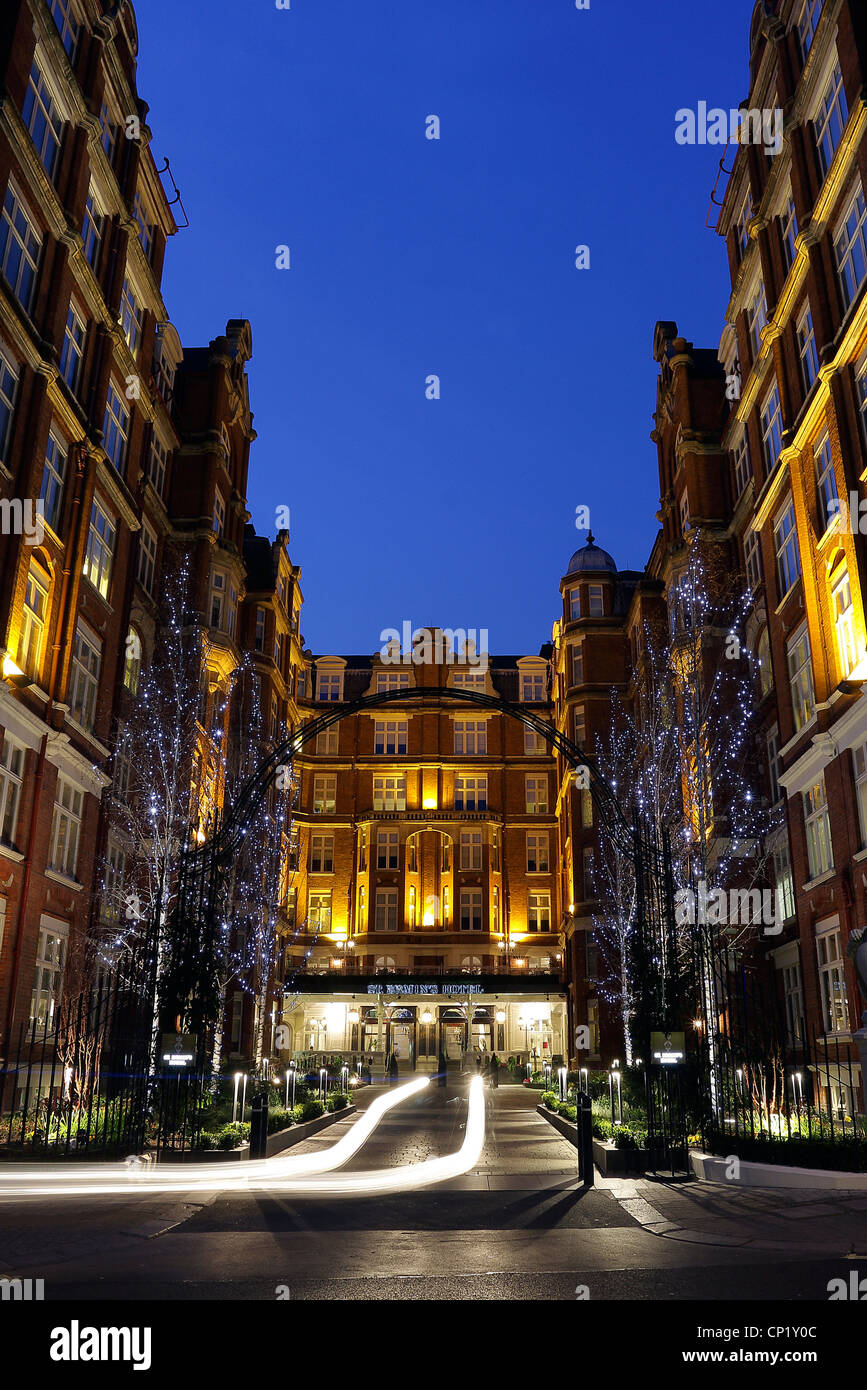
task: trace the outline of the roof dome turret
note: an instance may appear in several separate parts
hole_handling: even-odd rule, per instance
[[[595,544],[592,530],[588,534],[587,543],[573,554],[567,570],[567,575],[586,572],[617,574],[617,566],[612,556],[607,552]]]

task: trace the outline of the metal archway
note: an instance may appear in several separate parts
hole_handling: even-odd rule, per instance
[[[340,703],[301,725],[274,747],[240,789],[210,839],[182,851],[175,910],[169,935],[176,976],[172,992],[173,1005],[185,1004],[190,1031],[200,1033],[212,1024],[221,1003],[214,990],[219,954],[219,923],[232,865],[248,829],[279,775],[316,736],[358,712],[394,706],[406,707],[436,701],[501,713],[540,734],[572,770],[585,769],[587,784],[600,822],[614,848],[634,860],[638,890],[637,915],[642,923],[642,968],[653,973],[656,964],[665,960],[670,945],[667,924],[673,917],[670,870],[664,846],[661,850],[647,828],[629,822],[611,787],[600,773],[597,762],[541,715],[524,705],[480,692],[436,686],[419,686],[370,694]]]
[[[212,838],[187,852],[190,863],[209,857],[220,863],[237,852],[244,829],[260,806],[281,769],[290,764],[293,758],[320,734],[353,714],[393,704],[402,706],[444,699],[504,714],[539,733],[562,757],[572,769],[587,767],[589,789],[607,831],[618,848],[631,852],[632,830],[612,790],[599,772],[596,761],[548,721],[525,706],[479,692],[435,686],[419,686],[372,694],[341,703],[332,710],[304,723],[273,750],[242,787]]]

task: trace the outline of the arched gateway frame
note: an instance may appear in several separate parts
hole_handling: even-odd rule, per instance
[[[572,770],[582,769],[582,787],[590,791],[599,819],[613,848],[633,859],[638,887],[637,904],[642,963],[652,973],[669,974],[664,962],[673,948],[673,935],[666,927],[673,919],[671,879],[667,859],[645,829],[631,826],[611,787],[601,775],[596,761],[546,719],[523,705],[477,691],[437,686],[418,686],[374,693],[344,702],[308,721],[273,748],[242,787],[209,840],[183,851],[172,928],[168,934],[168,953],[161,972],[161,1011],[166,1022],[180,1014],[186,1028],[200,1038],[200,1050],[222,1004],[213,984],[218,977],[220,929],[231,868],[247,830],[278,777],[317,736],[353,714],[392,705],[407,706],[446,701],[501,713],[540,734]],[[655,1001],[657,1018],[663,1001]]]

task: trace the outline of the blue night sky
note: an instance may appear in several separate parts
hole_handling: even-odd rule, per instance
[[[277,505],[291,507],[291,555],[303,571],[305,640],[317,652],[373,651],[383,628],[428,624],[489,630],[491,652],[533,654],[550,635],[560,577],[583,535],[575,530],[575,507],[589,504],[594,533],[622,568],[643,566],[655,535],[658,486],[651,417],[655,402],[654,322],[671,318],[696,345],[717,346],[728,292],[724,245],[704,224],[721,149],[676,145],[674,112],[680,107],[735,106],[748,92],[748,29],[753,0],[714,5],[688,0],[593,0],[587,13],[564,0],[296,0],[284,12],[269,0],[136,0],[141,43],[139,74],[158,163],[168,154],[192,224],[170,242],[164,279],[166,306],[186,346],[207,343],[235,316],[252,322],[251,396],[257,432],[248,488],[256,529],[273,535]],[[574,247],[590,245],[591,270],[574,269]],[[427,401],[424,382],[431,373],[441,378],[441,400]],[[277,245],[291,247],[291,270],[275,269]],[[441,140],[424,138],[430,114],[441,120]]]

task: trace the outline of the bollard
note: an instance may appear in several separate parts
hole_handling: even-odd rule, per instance
[[[264,1159],[267,1155],[268,1113],[268,1103],[267,1096],[263,1094],[254,1097],[251,1108],[250,1151],[250,1159]]]
[[[592,1104],[590,1095],[585,1092],[579,1092],[576,1097],[577,1123],[578,1133],[579,1175],[582,1179],[585,1188],[594,1186],[595,1176],[593,1157]]]

